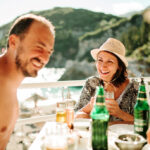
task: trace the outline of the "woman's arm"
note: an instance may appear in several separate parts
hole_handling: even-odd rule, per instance
[[[82,90],[79,101],[76,105],[75,108],[76,113],[76,117],[80,117],[80,118],[84,117],[85,119],[85,116],[89,118],[90,117],[89,115],[93,107],[93,103],[94,101],[93,97],[91,100],[91,98],[95,93],[96,86],[99,84],[99,78],[95,77],[90,77],[86,82]]]
[[[90,118],[90,115],[86,113],[85,114],[82,110],[80,113],[80,111],[76,113],[75,118]]]
[[[83,86],[80,97],[78,102],[75,106],[75,111],[79,111],[80,110],[90,102],[91,98],[95,93],[96,86],[99,84],[99,79],[96,77],[91,77],[87,79],[84,86]]]
[[[90,113],[93,108],[95,98],[94,100],[94,97],[92,97],[89,103],[85,106],[79,111],[76,113],[76,118],[90,118]]]
[[[90,109],[91,111],[90,101],[88,104],[81,109],[76,113],[75,118],[90,118]]]
[[[137,83],[133,82],[134,83],[130,83],[130,87],[124,92],[122,96],[121,96],[119,101],[108,101],[113,104],[108,105],[111,107],[109,108],[108,106],[108,110],[110,111],[110,114],[118,118],[119,118],[124,121],[128,121],[133,123],[134,121],[134,115],[133,117],[134,111],[134,106],[136,102],[137,95],[138,89]]]
[[[87,105],[89,103],[91,96],[89,89],[87,89],[87,84],[86,82],[82,90],[79,100],[75,106],[75,111],[78,112],[76,111],[81,111],[83,107]]]
[[[76,113],[75,118],[90,118],[90,113],[91,109],[90,102],[86,105]]]
[[[118,118],[120,118],[124,121],[131,122],[133,123],[134,121],[134,117],[128,113],[124,112],[125,111],[120,111],[119,115],[118,113]]]
[[[121,109],[120,108],[118,104],[115,100],[111,99],[112,100],[106,100],[106,106],[108,110],[110,115],[114,116],[123,120],[124,121],[126,121],[133,122],[134,118],[132,115],[126,112],[125,112]]]

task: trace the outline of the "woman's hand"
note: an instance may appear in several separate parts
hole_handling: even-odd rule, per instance
[[[108,110],[110,115],[117,117],[118,117],[121,111],[121,110],[117,102],[113,99],[108,99],[110,100],[105,100],[106,105],[107,109]]]
[[[90,115],[81,111],[80,111],[76,113],[75,118],[90,118]]]
[[[90,113],[93,108],[94,103],[95,99],[96,98],[92,97],[89,103],[85,106],[78,112],[76,114],[75,118],[90,118]]]
[[[91,97],[91,99],[89,103],[87,105],[82,108],[82,111],[85,113],[90,114],[91,110],[92,110],[94,105],[95,99],[94,97]]]
[[[107,109],[108,109],[110,115],[114,116],[123,120],[123,121],[127,121],[133,123],[134,119],[135,118],[131,115],[121,110],[117,102],[113,99],[108,99],[110,100],[105,100]]]

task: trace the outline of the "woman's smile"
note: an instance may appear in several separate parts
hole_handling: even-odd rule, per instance
[[[97,65],[96,63],[97,69],[101,79],[105,81],[111,81],[118,68],[118,61],[116,57],[112,54],[108,52],[104,51],[103,51],[99,53],[97,59]]]
[[[101,74],[105,75],[109,74],[109,71],[105,71],[101,70],[101,72],[100,70]]]

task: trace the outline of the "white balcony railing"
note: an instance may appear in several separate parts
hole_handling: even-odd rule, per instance
[[[28,89],[35,88],[51,88],[62,87],[77,86],[83,86],[85,82],[85,80],[75,80],[73,81],[65,81],[49,82],[33,83],[28,83],[20,84],[22,85],[18,88],[21,89],[26,89],[30,88]],[[43,122],[53,120],[55,119],[55,115],[45,115],[43,116],[39,116],[23,119],[18,119],[17,122],[16,127],[27,124],[31,124],[39,122]]]
[[[62,87],[77,86],[83,86],[85,82],[85,80],[76,80],[72,81],[63,81],[49,82],[33,83],[27,83],[21,84],[20,88],[19,86],[20,89],[35,88],[47,88]],[[18,119],[17,124],[17,125],[21,125],[29,123],[34,123],[38,122],[51,120],[54,119],[54,115],[47,115],[43,116],[35,117],[23,119]],[[150,81],[150,77],[144,77],[144,81],[149,85]],[[134,79],[134,80],[138,81],[141,79],[139,78],[130,78],[130,80]]]
[[[27,150],[28,148],[35,138],[36,137],[32,138],[33,132],[35,137],[37,132],[38,133],[40,129],[39,125],[42,123],[42,124],[47,121],[51,121],[55,120],[56,116],[55,114],[53,115],[47,115],[39,116],[28,118],[22,119],[18,119],[15,127],[15,131],[13,135],[12,133],[11,139],[7,147],[7,150],[11,149],[14,150],[18,149],[22,150],[26,147]],[[35,83],[25,83],[23,84],[18,88],[23,89],[40,88],[51,88],[64,87],[79,86],[83,86],[85,82],[85,80],[77,80],[75,81],[63,81],[53,82]],[[150,78],[148,77],[144,77],[144,79],[149,86],[150,84]],[[131,78],[129,79],[134,79],[138,81],[141,79],[139,78]],[[22,146],[22,148],[18,147],[21,146]],[[14,149],[12,148],[13,146],[14,148]],[[148,85],[147,87],[149,87]],[[35,128],[34,126],[35,124]]]

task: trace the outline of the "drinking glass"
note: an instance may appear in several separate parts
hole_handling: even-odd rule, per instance
[[[91,145],[91,121],[93,120],[89,119],[78,119],[80,120],[76,120],[75,129],[77,133],[79,138],[78,141],[79,141],[78,146],[78,150],[92,150]]]
[[[110,100],[114,99],[114,92],[112,91],[105,91],[105,100],[108,101],[106,100]]]
[[[44,146],[44,150],[67,150],[67,129],[68,129],[66,124],[57,122],[50,122],[48,127],[45,130],[45,135]]]
[[[56,110],[56,122],[58,122],[65,123],[66,121],[66,104],[63,100],[62,102],[57,102],[57,103],[56,107],[57,105]]]
[[[79,149],[78,146],[79,138],[76,132],[75,131],[71,131],[70,128],[67,136],[67,147],[68,149],[66,150],[78,150]]]
[[[56,122],[49,122],[49,123],[46,129],[45,130],[45,136],[43,150],[78,150],[78,138],[77,134],[73,131],[69,129],[66,123]]]

